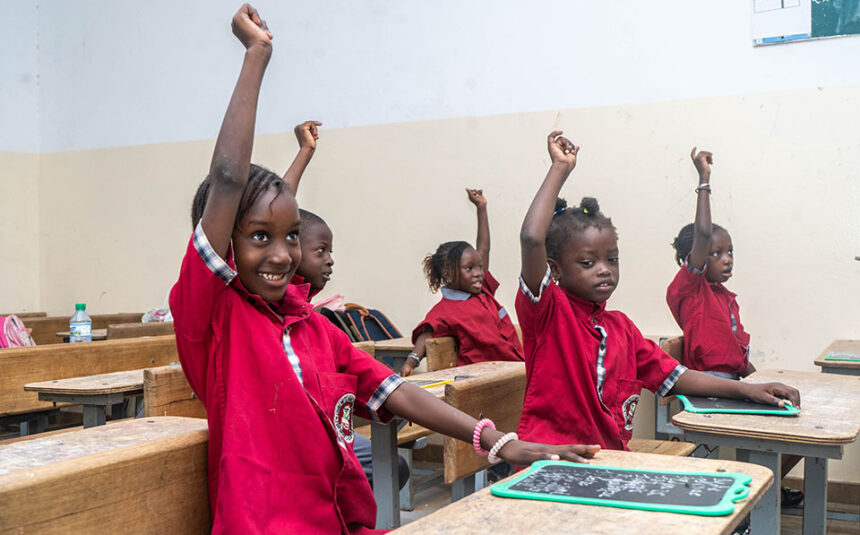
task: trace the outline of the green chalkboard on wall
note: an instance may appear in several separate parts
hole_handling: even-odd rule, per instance
[[[815,38],[856,34],[860,34],[860,0],[813,0],[811,7],[811,37]]]

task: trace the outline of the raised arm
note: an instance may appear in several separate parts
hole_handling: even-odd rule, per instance
[[[697,205],[694,226],[694,237],[689,259],[690,265],[698,270],[706,264],[708,256],[712,231],[712,224],[710,210],[710,168],[713,163],[713,154],[704,150],[697,153],[696,147],[692,147],[691,156],[699,175],[699,185],[696,189],[697,195]]]
[[[545,242],[547,231],[552,220],[554,207],[561,188],[576,165],[579,148],[561,135],[563,131],[554,131],[549,134],[547,142],[552,164],[525,217],[520,233],[521,249],[521,276],[528,287],[536,296],[540,289],[540,284],[546,272],[546,255]]]
[[[294,132],[299,144],[299,151],[290,167],[285,174],[283,178],[293,195],[296,195],[299,183],[304,172],[313,157],[319,137],[318,127],[323,124],[318,121],[306,121],[294,127]]]
[[[240,201],[248,180],[258,98],[263,76],[272,51],[272,35],[256,10],[245,3],[232,18],[232,31],[245,47],[246,51],[241,71],[222,123],[213,153],[210,169],[211,189],[202,217],[202,226],[211,245],[222,258],[226,256],[230,242]]]
[[[484,271],[489,269],[490,237],[487,209],[487,201],[483,194],[483,190],[466,188],[467,194],[470,201],[476,206],[477,216],[477,229],[476,248],[482,259]]]

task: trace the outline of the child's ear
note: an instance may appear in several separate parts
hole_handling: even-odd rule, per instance
[[[560,280],[561,275],[561,271],[559,263],[555,259],[547,258],[547,262],[549,266],[553,280],[557,282]]]

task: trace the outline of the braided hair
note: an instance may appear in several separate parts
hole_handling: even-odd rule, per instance
[[[593,227],[612,230],[617,236],[617,232],[610,218],[606,217],[600,210],[597,199],[585,196],[577,207],[568,207],[566,200],[557,198],[555,212],[546,235],[546,253],[548,258],[558,259],[572,235],[584,232],[586,228]]]
[[[673,241],[672,245],[675,250],[675,262],[681,267],[686,260],[692,249],[695,232],[693,222],[684,226],[680,231],[678,235]],[[712,233],[718,231],[728,232],[724,228],[716,224],[712,224]]]
[[[276,197],[284,192],[289,192],[287,185],[277,174],[259,165],[250,164],[249,177],[237,210],[235,225],[239,223],[262,194],[271,189],[276,190]],[[191,212],[192,228],[196,229],[197,225],[201,219],[206,205],[211,187],[211,179],[208,175],[200,184],[192,202]]]
[[[472,245],[464,241],[453,241],[440,244],[435,253],[427,255],[422,262],[424,274],[427,279],[431,292],[435,293],[442,287],[448,285],[456,285],[459,274],[459,263],[464,251]]]

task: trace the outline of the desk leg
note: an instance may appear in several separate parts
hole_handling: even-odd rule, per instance
[[[85,405],[83,407],[83,427],[88,428],[98,426],[105,425],[106,421],[106,409],[105,405]]]
[[[371,422],[371,448],[373,468],[373,489],[377,504],[377,514],[376,529],[393,529],[400,526],[400,508],[397,451],[397,427],[394,421],[388,424],[383,424],[376,422]]]
[[[737,460],[743,462],[750,462],[770,469],[774,475],[773,483],[754,507],[750,515],[750,532],[759,535],[780,535],[780,500],[781,496],[780,489],[781,471],[780,454],[771,452],[737,449]]]
[[[804,535],[818,534],[822,535],[826,532],[827,510],[827,479],[828,467],[826,458],[810,457],[804,457],[804,496],[803,531]]]

